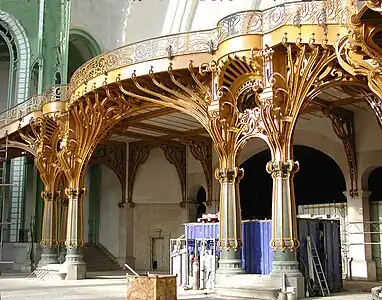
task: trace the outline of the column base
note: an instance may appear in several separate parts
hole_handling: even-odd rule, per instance
[[[218,263],[219,266],[216,272],[216,293],[220,295],[225,295],[226,291],[231,288],[232,280],[238,275],[246,273],[242,270],[242,265],[240,257],[240,252],[232,249],[227,250],[223,249],[221,253],[221,257]]]
[[[219,266],[216,273],[219,274],[242,274],[245,272],[242,268],[242,264],[240,256],[240,250],[228,249],[223,249],[221,253],[221,257],[218,263],[220,265]]]
[[[68,249],[67,252],[65,264],[66,271],[67,275],[66,276],[66,280],[78,280],[85,279],[86,277],[86,264],[83,259],[83,255],[81,250],[79,249]]]
[[[376,271],[376,264],[374,260],[352,260],[349,264],[350,268],[349,273],[350,280],[358,280],[371,281],[375,281],[377,280]]]
[[[271,281],[274,286],[282,289],[283,286],[288,287],[293,287],[296,289],[296,293],[297,299],[304,298],[305,296],[305,289],[304,278],[298,267],[299,267],[298,261],[274,261],[272,270],[270,274]],[[283,274],[285,274],[285,282],[285,286],[283,280]]]
[[[59,260],[60,264],[63,264],[65,262],[66,252],[66,248],[64,247],[60,247],[59,249],[58,262]]]
[[[40,261],[38,262],[38,266],[41,267],[52,264],[57,264],[59,263],[58,259],[57,248],[42,248],[42,252]]]

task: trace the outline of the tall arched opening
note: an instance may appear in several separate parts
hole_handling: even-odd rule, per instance
[[[370,192],[369,201],[370,221],[370,225],[365,223],[365,230],[370,232],[371,241],[372,245],[371,246],[372,258],[375,262],[376,266],[376,272],[377,280],[382,280],[382,249],[381,245],[382,237],[381,231],[382,205],[382,186],[381,182],[382,178],[382,167],[376,167],[369,175],[368,180],[368,188]]]
[[[68,80],[78,68],[92,58],[102,53],[100,46],[97,42],[92,36],[85,32],[81,30],[75,29],[71,29],[69,37],[69,55],[68,64]]]
[[[339,166],[332,158],[320,151],[307,146],[296,145],[294,148],[294,159],[300,163],[300,170],[296,173],[294,181],[296,205],[318,204],[346,202],[346,198],[343,193],[346,189],[346,182],[343,174]],[[240,183],[240,188],[242,215],[243,220],[250,219],[271,219],[272,197],[272,181],[271,177],[266,171],[266,163],[271,160],[271,155],[269,150],[265,150],[256,154],[250,158],[241,165],[245,172],[245,176]]]
[[[29,40],[25,31],[21,23],[7,12],[0,10],[0,110],[1,112],[27,100],[29,94],[30,72],[30,61],[31,57]],[[14,243],[23,243],[27,246],[29,223],[34,210],[31,203],[25,205],[26,191],[23,182],[27,175],[27,161],[22,157],[18,157],[10,160],[6,166],[8,177],[3,179],[4,182],[12,184],[7,193],[8,201],[4,204],[0,205],[4,210],[2,214],[10,224],[4,230],[3,241]],[[7,251],[6,247],[12,248],[13,244],[8,244],[2,248]],[[22,251],[28,252],[26,246]],[[12,256],[9,260],[15,260]],[[3,259],[7,259],[3,255]],[[0,221],[5,222],[5,220]]]

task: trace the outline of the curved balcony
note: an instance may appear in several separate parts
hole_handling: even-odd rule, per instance
[[[162,74],[167,73],[170,62],[173,70],[177,70],[180,76],[190,76],[184,72],[188,69],[191,59],[196,67],[213,59],[218,61],[229,55],[248,55],[252,48],[262,49],[266,45],[271,47],[279,44],[287,30],[289,40],[297,40],[302,33],[303,38],[314,33],[317,44],[328,38],[328,45],[333,45],[338,38],[346,35],[349,9],[347,0],[333,0],[331,1],[297,1],[274,7],[264,11],[245,11],[232,14],[220,20],[216,28],[209,30],[176,34],[146,40],[136,43],[127,45],[105,53],[89,61],[78,69],[73,75],[67,89],[53,87],[42,94],[33,97],[0,114],[0,137],[15,132],[21,127],[28,126],[30,118],[37,117],[42,113],[62,109],[62,106],[44,104],[65,100],[72,103],[78,100],[92,90],[115,85],[115,82],[123,82],[134,92],[139,92],[131,78],[133,76],[147,81],[152,73]],[[133,113],[128,121],[132,124],[141,120],[146,120],[150,116],[159,117],[172,114],[174,123],[183,116],[171,109],[146,108],[139,113]],[[178,135],[177,126],[167,126],[168,130],[165,135],[161,129],[141,123],[139,132],[130,131],[136,139],[150,137],[158,138],[164,135],[169,137]],[[185,130],[203,133],[204,131],[198,122],[188,125]],[[327,29],[328,35],[324,36]],[[164,75],[165,81],[168,76]]]
[[[10,135],[17,131],[18,129],[29,125],[30,118],[35,118],[39,116],[43,113],[43,107],[46,105],[50,105],[56,102],[66,102],[66,95],[67,85],[53,85],[45,90],[42,94],[30,97],[25,101],[21,103],[16,105],[11,108],[0,113],[0,136],[3,137],[7,134]]]
[[[123,80],[129,78],[135,69],[137,76],[147,75],[152,65],[155,73],[167,70],[169,58],[180,68],[187,68],[190,59],[195,60],[200,56],[202,61],[206,62],[211,59],[211,54],[217,54],[213,57],[220,56],[254,47],[242,40],[234,39],[246,36],[258,36],[260,46],[266,44],[270,46],[280,42],[286,28],[297,34],[302,27],[307,27],[311,32],[315,32],[318,38],[323,35],[325,26],[334,26],[338,28],[337,33],[344,35],[348,32],[346,27],[348,15],[347,0],[338,0],[334,1],[297,1],[274,7],[264,11],[247,11],[235,13],[221,19],[218,23],[216,28],[209,30],[176,34],[146,40],[121,47],[103,54],[92,59],[78,69],[73,75],[70,81],[68,91],[68,99],[71,103],[90,90],[101,87],[105,82],[110,83],[116,80]],[[183,63],[176,64],[183,58]],[[332,40],[336,39],[334,34]],[[228,40],[235,40],[233,43]]]

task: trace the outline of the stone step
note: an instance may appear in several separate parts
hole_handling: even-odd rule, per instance
[[[83,249],[84,260],[86,264],[86,268],[88,272],[98,272],[115,271],[119,271],[123,269],[111,259],[110,259],[106,253],[105,253],[99,248],[94,244],[87,244]]]

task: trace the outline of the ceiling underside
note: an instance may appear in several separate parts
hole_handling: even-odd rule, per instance
[[[116,141],[131,142],[141,140],[150,140],[159,142],[169,140],[178,140],[182,136],[209,136],[204,129],[193,117],[170,108],[151,108],[149,109],[143,109],[133,114],[114,129],[111,139]],[[304,119],[314,121],[315,118],[325,118],[323,110],[331,108],[340,107],[350,110],[356,113],[368,109],[367,103],[359,96],[350,95],[339,88],[328,88],[321,94],[310,104],[306,107],[301,117]]]

